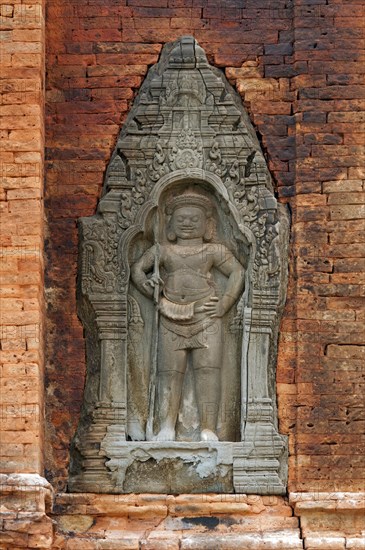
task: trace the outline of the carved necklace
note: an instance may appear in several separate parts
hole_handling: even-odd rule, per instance
[[[197,248],[193,244],[192,246],[176,245],[173,247],[175,254],[184,257],[200,254],[207,248],[207,244],[203,244]],[[175,251],[178,247],[178,253],[176,252]]]

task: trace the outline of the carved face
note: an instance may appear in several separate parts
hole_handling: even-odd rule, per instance
[[[204,211],[200,208],[196,206],[183,206],[175,209],[172,216],[171,223],[172,230],[178,238],[189,239],[201,238],[204,236],[206,229],[206,216]]]

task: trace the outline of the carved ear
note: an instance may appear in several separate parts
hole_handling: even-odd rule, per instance
[[[166,236],[168,240],[172,242],[175,241],[176,241],[177,237],[174,231],[173,230],[171,221],[172,217],[170,215],[168,218],[166,230]]]
[[[208,242],[212,240],[214,235],[215,225],[213,218],[208,218],[206,221],[206,229],[204,237],[204,239],[207,243]]]
[[[170,229],[167,233],[167,239],[170,241],[175,241],[176,239],[177,238],[175,233],[171,230]]]

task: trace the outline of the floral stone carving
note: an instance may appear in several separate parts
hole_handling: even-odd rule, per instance
[[[112,492],[231,492],[282,495],[286,490],[287,438],[278,433],[276,407],[275,374],[278,327],[286,292],[289,220],[285,208],[275,200],[270,175],[253,128],[239,98],[220,71],[209,65],[204,52],[191,36],[165,46],[159,63],[150,70],[121,133],[107,170],[103,194],[95,216],[80,219],[80,261],[78,284],[78,305],[86,336],[87,374],[82,414],[72,447],[69,486],[71,491]]]

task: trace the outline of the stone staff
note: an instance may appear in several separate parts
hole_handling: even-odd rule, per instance
[[[160,278],[160,271],[159,267],[160,257],[160,251],[158,235],[159,227],[159,210],[157,205],[156,216],[154,226],[154,243],[155,247],[154,272],[152,277],[154,292],[153,291],[154,311],[154,320],[152,338],[152,362],[149,385],[149,411],[146,428],[146,440],[153,440],[153,428],[156,388],[158,349],[159,317],[159,310]]]

